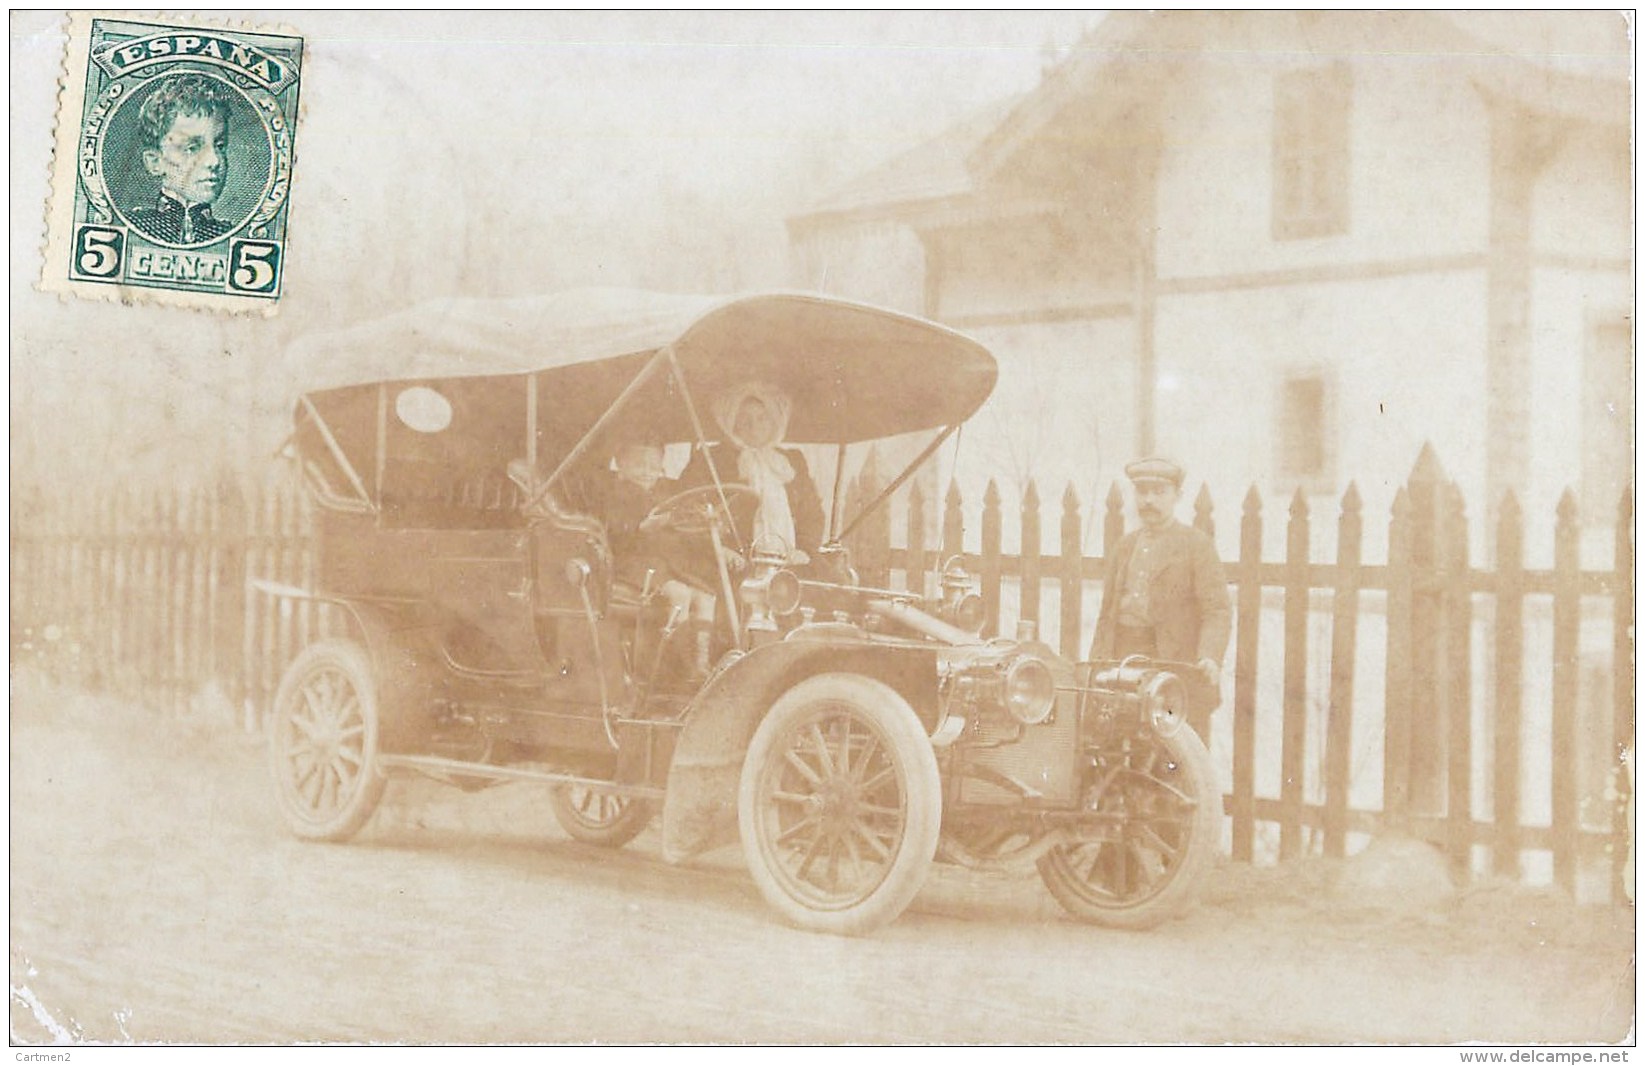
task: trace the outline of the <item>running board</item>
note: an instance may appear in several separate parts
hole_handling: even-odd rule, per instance
[[[520,781],[550,784],[579,786],[633,799],[663,799],[665,790],[651,786],[621,784],[611,781],[540,769],[469,762],[435,756],[391,754],[380,754],[376,761],[384,771],[405,770],[441,777],[456,775],[487,778],[497,781]]]

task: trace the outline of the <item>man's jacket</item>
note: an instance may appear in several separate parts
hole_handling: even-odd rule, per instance
[[[1192,663],[1205,658],[1221,663],[1231,634],[1231,610],[1227,582],[1212,539],[1201,531],[1177,522],[1152,535],[1160,557],[1149,582],[1149,609],[1154,622],[1158,658]],[[1092,659],[1113,659],[1116,651],[1119,609],[1126,571],[1143,531],[1138,529],[1123,536],[1108,562],[1100,612],[1091,650]],[[1195,675],[1187,679],[1193,704],[1209,709],[1220,703],[1220,692]]]

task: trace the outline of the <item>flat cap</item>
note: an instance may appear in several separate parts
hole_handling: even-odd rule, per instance
[[[1149,457],[1133,461],[1125,466],[1125,473],[1132,482],[1156,481],[1167,482],[1180,490],[1186,474],[1180,465],[1161,457]]]

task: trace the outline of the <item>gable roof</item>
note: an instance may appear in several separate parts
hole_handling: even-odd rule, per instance
[[[1632,29],[1621,12],[1366,11],[1317,13],[1286,11],[1121,11],[1109,12],[1031,92],[983,108],[937,136],[911,148],[832,191],[789,220],[797,225],[837,216],[879,217],[922,205],[967,199],[1078,100],[1110,95],[1106,108],[1118,113],[1129,101],[1127,72],[1158,64],[1192,61],[1207,57],[1298,50],[1298,40],[1314,54],[1435,56],[1450,59],[1485,92],[1539,110],[1602,123],[1627,123],[1631,113]]]
[[[1319,56],[1425,56],[1447,60],[1484,90],[1540,110],[1600,122],[1627,122],[1630,109],[1631,42],[1628,23],[1616,12],[1430,12],[1410,10],[1342,12],[1260,11],[1122,11],[1109,15],[1081,40],[1067,59],[980,141],[967,163],[978,177],[994,172],[1078,98],[1125,91],[1129,70],[1204,58],[1301,52]]]
[[[882,211],[885,207],[929,203],[967,195],[976,190],[967,161],[984,138],[991,134],[1023,99],[1021,95],[989,104],[935,136],[908,149],[824,195],[792,219],[802,221],[825,216],[847,215],[863,210]]]

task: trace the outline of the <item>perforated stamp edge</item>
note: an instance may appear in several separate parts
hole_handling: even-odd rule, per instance
[[[268,318],[278,312],[280,297],[243,296],[225,293],[74,279],[71,263],[76,241],[76,205],[80,174],[79,157],[83,128],[87,77],[93,21],[104,20],[153,25],[157,30],[174,29],[212,31],[230,34],[259,34],[294,38],[302,42],[305,68],[308,64],[309,42],[292,26],[203,19],[189,15],[119,11],[81,11],[68,14],[63,62],[59,74],[48,197],[45,213],[44,265],[37,287],[41,291],[95,301],[180,308]],[[289,226],[296,188],[296,137],[305,107],[300,85],[289,132],[293,144],[283,209]],[[288,228],[282,241],[281,258],[287,258],[292,236]]]

